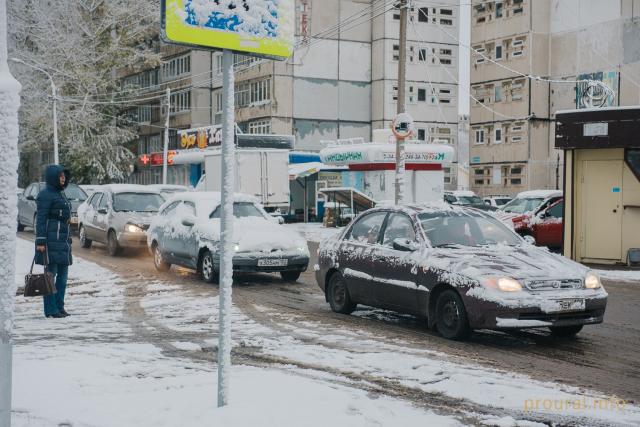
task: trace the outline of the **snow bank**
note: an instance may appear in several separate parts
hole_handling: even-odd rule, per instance
[[[640,270],[609,270],[597,269],[593,270],[601,277],[599,278],[609,281],[618,281],[631,282],[640,285]]]

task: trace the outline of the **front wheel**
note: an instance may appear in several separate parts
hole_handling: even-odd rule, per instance
[[[302,272],[298,271],[281,271],[280,274],[283,280],[286,281],[294,282],[298,280]]]
[[[79,231],[79,239],[82,247],[87,249],[91,247],[92,243],[92,240],[87,238],[86,234],[86,230],[84,226],[82,225],[81,224]]]
[[[117,238],[115,231],[111,230],[112,231],[109,231],[107,242],[107,246],[108,252],[110,256],[115,256],[119,255],[121,251],[121,247],[118,243]]]
[[[171,264],[166,262],[163,257],[158,245],[157,243],[153,245],[154,264],[155,268],[159,271],[167,271],[171,268]]]
[[[567,326],[549,327],[552,335],[558,337],[569,338],[573,337],[579,333],[582,329],[584,325],[576,325],[572,326]]]
[[[336,273],[331,276],[328,287],[328,298],[332,311],[343,314],[349,314],[353,312],[358,304],[352,301],[345,281],[340,273]]]
[[[206,251],[203,255],[201,265],[201,276],[204,281],[208,283],[213,283],[218,282],[219,278],[219,273],[215,269],[214,265],[213,256],[210,251]]]
[[[455,340],[462,339],[468,337],[471,331],[468,322],[467,314],[462,300],[458,293],[453,290],[449,289],[441,293],[438,297],[436,304],[436,325],[439,333],[445,338]]]

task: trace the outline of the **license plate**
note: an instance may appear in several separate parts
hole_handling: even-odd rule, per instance
[[[556,312],[579,311],[585,309],[585,299],[564,299],[560,300],[555,300],[555,307],[550,311]]]
[[[279,259],[267,258],[265,259],[259,259],[258,262],[258,266],[263,267],[280,267],[287,266],[288,264],[288,260],[286,259]]]

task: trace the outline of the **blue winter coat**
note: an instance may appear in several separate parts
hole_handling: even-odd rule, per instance
[[[45,179],[46,187],[39,192],[36,201],[37,208],[36,229],[36,246],[45,244],[47,248],[48,264],[72,265],[72,256],[70,232],[71,205],[62,192],[69,182],[70,176],[69,171],[58,165],[49,165],[45,171]],[[43,253],[36,251],[36,264],[44,264]],[[59,178],[61,174],[65,174],[66,178],[64,187],[60,185]]]

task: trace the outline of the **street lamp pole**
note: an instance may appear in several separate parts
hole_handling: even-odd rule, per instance
[[[39,67],[32,64],[26,62],[18,58],[10,58],[11,61],[19,63],[43,73],[49,78],[51,86],[53,101],[53,134],[54,156],[54,163],[59,165],[59,150],[57,122],[57,88],[52,77],[50,73],[43,69]]]

